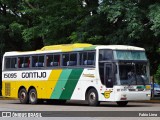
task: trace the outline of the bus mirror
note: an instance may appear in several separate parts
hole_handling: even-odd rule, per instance
[[[117,65],[115,64],[113,64],[113,71],[115,75],[117,72]]]

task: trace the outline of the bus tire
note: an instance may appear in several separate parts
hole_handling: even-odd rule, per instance
[[[117,101],[117,105],[121,107],[125,107],[128,103],[128,101]]]
[[[87,100],[89,105],[92,106],[97,106],[101,103],[98,101],[98,94],[96,90],[92,88],[88,91],[87,96]]]
[[[18,98],[19,96],[20,103],[24,104],[28,104],[29,102],[28,94],[25,88],[24,88],[20,89],[20,90],[18,94]]]
[[[37,92],[34,88],[30,90],[29,93],[29,103],[32,104],[37,104],[38,102],[37,96]]]

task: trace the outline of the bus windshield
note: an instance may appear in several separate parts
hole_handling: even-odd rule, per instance
[[[117,50],[113,53],[115,53],[114,56],[115,60],[147,60],[147,58],[145,54],[145,51],[135,51],[127,50],[129,51],[123,50]]]
[[[142,62],[144,63],[128,62],[119,62],[119,73],[120,81],[121,85],[144,85],[149,84],[149,78],[147,74],[148,74],[147,71],[147,63],[145,62],[146,63]]]

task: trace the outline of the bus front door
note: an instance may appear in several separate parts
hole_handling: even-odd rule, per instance
[[[104,82],[107,88],[112,88],[113,86],[113,64],[111,63],[105,63],[104,68]]]

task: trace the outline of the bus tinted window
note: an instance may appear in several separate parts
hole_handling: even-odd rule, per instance
[[[60,66],[60,55],[54,55],[54,65],[56,66]]]
[[[10,59],[12,58],[6,58],[5,61],[6,62],[5,66],[6,68],[10,68]]]
[[[46,58],[46,65],[47,67],[51,67],[52,65],[51,64],[53,61],[53,55],[47,55]]]
[[[62,56],[63,66],[67,66],[67,62],[69,61],[69,54],[63,54]]]
[[[17,68],[17,58],[7,58],[5,59],[6,63],[5,65],[7,69],[12,68]]]
[[[95,52],[83,52],[85,53],[80,53],[80,65],[94,65],[95,63]]]
[[[47,55],[47,58],[46,63],[47,67],[58,66],[60,65],[60,55]]]
[[[70,61],[68,61],[68,64],[67,62],[68,66],[73,66],[77,65],[77,54],[75,53],[71,54],[70,55]]]
[[[30,65],[30,57],[18,57],[18,68],[28,68]]]
[[[113,54],[112,50],[100,50],[99,53],[99,59],[100,61],[107,60],[112,60],[113,58]]]
[[[32,56],[32,67],[44,67],[44,56]]]
[[[63,54],[62,56],[63,66],[76,66],[77,64],[77,53],[72,53],[70,54]]]

